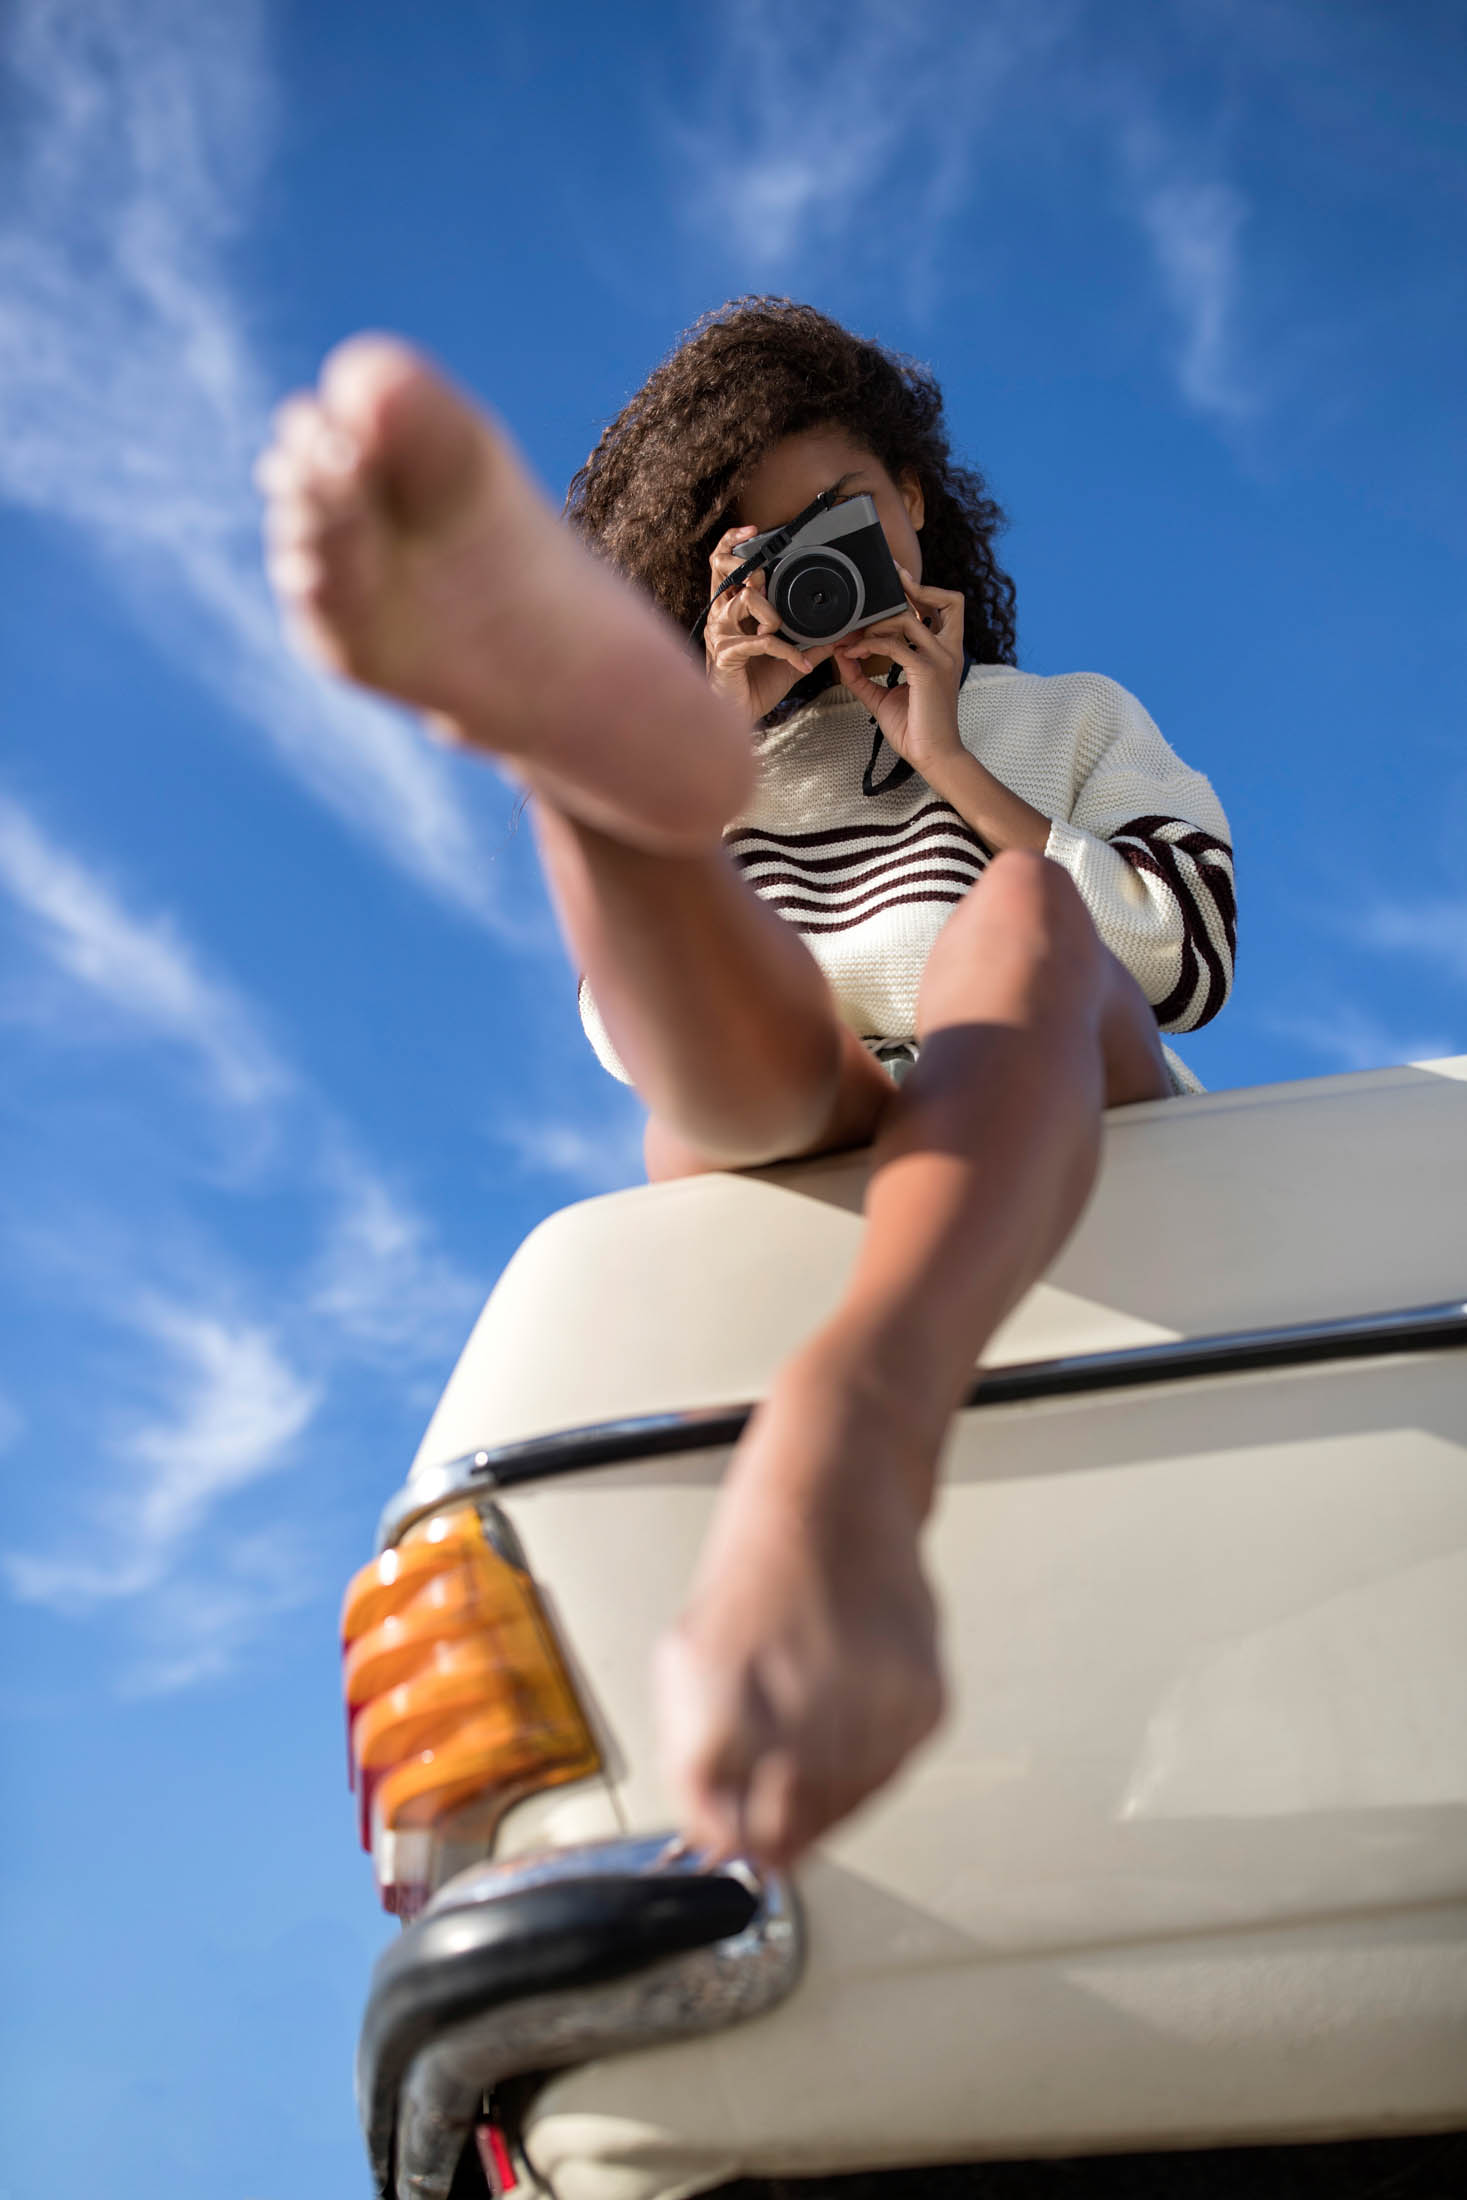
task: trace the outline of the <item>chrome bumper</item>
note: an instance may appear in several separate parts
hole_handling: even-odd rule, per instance
[[[771,2009],[789,1993],[799,1975],[802,1947],[797,1908],[787,1881],[762,1877],[740,1861],[709,1869],[662,1836],[553,1851],[510,1863],[477,1865],[443,1885],[421,1916],[379,1959],[362,2027],[357,2060],[357,2101],[380,2200],[444,2200],[488,2090],[512,2077],[721,2029]]]

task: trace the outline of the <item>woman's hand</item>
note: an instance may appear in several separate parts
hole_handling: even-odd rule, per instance
[[[779,619],[767,596],[764,572],[755,572],[738,590],[731,590],[712,606],[704,632],[709,686],[745,711],[752,722],[760,719],[788,694],[795,682],[832,654],[826,646],[806,652],[779,636]],[[709,559],[714,591],[744,562],[739,546],[751,540],[757,531],[752,525],[727,530]]]
[[[964,598],[959,592],[922,586],[901,566],[897,567],[908,599],[908,611],[866,627],[835,645],[838,676],[871,713],[889,744],[931,783],[934,771],[941,777],[944,762],[963,752],[958,729],[957,700],[963,672]],[[888,657],[905,670],[906,684],[893,688],[878,686],[862,669],[863,659]]]

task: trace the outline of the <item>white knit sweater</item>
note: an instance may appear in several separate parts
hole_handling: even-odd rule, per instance
[[[958,696],[959,737],[998,780],[1052,821],[1045,853],[1069,871],[1105,943],[1136,977],[1166,1032],[1193,1029],[1217,1014],[1230,989],[1236,925],[1228,823],[1207,779],[1181,762],[1135,697],[1106,677],[1088,673],[1043,677],[1000,666],[972,666]],[[992,852],[969,825],[916,774],[869,797],[861,788],[875,733],[869,713],[846,689],[835,685],[782,723],[757,734],[759,773],[754,802],[727,830],[726,845],[751,885],[794,925],[818,959],[845,1020],[873,1046],[912,1039],[919,980],[942,924],[986,868]],[[580,1001],[588,1035],[606,1067],[625,1076],[585,986]],[[1195,1080],[1171,1056],[1179,1089],[1195,1089]],[[876,777],[895,760],[884,746]]]

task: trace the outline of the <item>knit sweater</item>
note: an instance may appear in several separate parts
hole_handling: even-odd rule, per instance
[[[1039,677],[1001,665],[971,666],[957,700],[962,744],[1003,784],[1051,820],[1045,854],[1068,870],[1103,940],[1138,980],[1164,1032],[1190,1031],[1216,1015],[1230,990],[1235,940],[1233,870],[1228,823],[1207,779],[1181,762],[1137,700],[1109,678],[1089,673]],[[730,854],[750,884],[799,931],[822,968],[844,1019],[874,1047],[913,1039],[920,977],[942,925],[985,870],[993,853],[976,832],[915,773],[867,797],[861,788],[874,734],[869,712],[842,686],[833,686],[787,719],[756,734],[758,776],[754,800],[724,836]],[[588,1036],[605,1066],[624,1077],[587,987],[580,1003]],[[1182,1069],[1178,1089],[1196,1088]]]

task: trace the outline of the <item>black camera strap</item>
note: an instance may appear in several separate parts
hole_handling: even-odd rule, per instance
[[[753,572],[772,567],[799,530],[834,504],[838,495],[838,485],[823,491],[799,514],[769,535],[756,554],[738,566],[717,589],[690,631],[689,641],[701,640],[711,609],[724,594],[741,587]]]
[[[873,743],[870,757],[863,774],[862,792],[865,797],[877,796],[902,785],[915,774],[915,768],[904,758],[893,752],[893,764],[879,783],[874,777],[884,738],[878,723],[873,717]],[[959,690],[977,661],[965,651]],[[896,684],[900,668],[893,664],[885,678],[889,689]]]
[[[891,767],[879,782],[874,777],[884,739],[880,726],[873,716],[873,743],[870,757],[863,773],[862,792],[865,797],[876,796],[901,786],[915,774],[915,766],[894,751]],[[887,674],[885,684],[889,689],[896,684],[901,668],[893,663]]]

